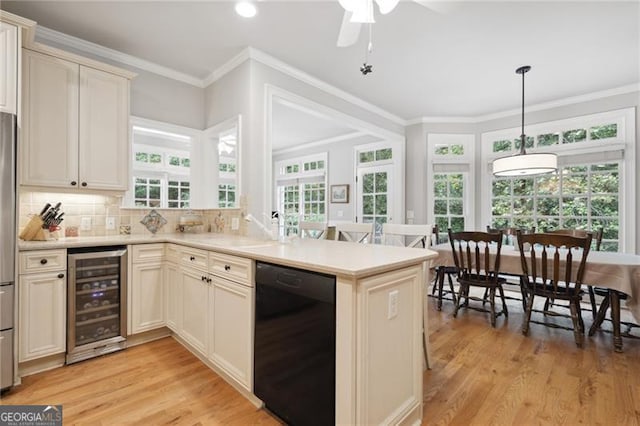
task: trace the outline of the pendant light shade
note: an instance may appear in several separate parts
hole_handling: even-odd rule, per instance
[[[550,173],[557,171],[557,155],[552,153],[543,153],[527,154],[525,148],[526,137],[524,131],[524,74],[530,70],[531,66],[524,66],[517,69],[516,73],[522,75],[522,126],[520,146],[520,153],[513,155],[496,159],[493,163],[493,176],[529,176]]]

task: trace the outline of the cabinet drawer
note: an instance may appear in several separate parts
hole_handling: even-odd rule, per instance
[[[212,252],[209,252],[209,273],[249,286],[253,286],[253,261],[249,259],[235,256]]]
[[[44,272],[49,271],[66,270],[67,266],[66,259],[66,250],[62,249],[63,250],[47,250],[23,252],[19,254],[19,274]]]
[[[154,244],[150,244],[132,245],[132,263],[139,263],[153,261],[161,261],[164,255],[164,243],[158,243]]]
[[[197,249],[187,248],[180,248],[180,263],[187,266],[191,267],[195,267],[205,271],[207,270],[208,262],[208,255],[206,251]]]

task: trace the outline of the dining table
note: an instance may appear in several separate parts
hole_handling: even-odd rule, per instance
[[[621,351],[622,343],[620,328],[620,293],[624,293],[626,297],[626,305],[636,321],[640,324],[640,255],[628,253],[599,251],[591,250],[588,255],[583,278],[583,284],[609,289],[611,309],[611,318],[613,326],[614,344],[615,351]],[[515,275],[521,275],[523,270],[518,246],[502,245],[500,261],[500,273]],[[438,253],[438,257],[433,260],[433,266],[453,266],[454,262],[450,242],[435,245],[430,248]],[[577,255],[573,262],[577,266],[581,258]],[[496,253],[496,249],[494,245],[490,251],[491,255]],[[561,259],[561,264],[565,261]]]

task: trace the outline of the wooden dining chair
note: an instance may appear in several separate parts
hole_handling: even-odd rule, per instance
[[[581,288],[586,264],[591,245],[592,236],[589,232],[585,237],[580,237],[556,233],[523,234],[518,231],[517,238],[520,253],[524,285],[527,296],[527,306],[522,328],[523,335],[528,335],[530,322],[552,327],[573,330],[576,343],[578,347],[582,347],[584,331],[584,324],[581,313],[580,304],[583,292]],[[531,321],[535,296],[545,297],[549,300],[564,300],[569,302],[573,328],[566,327],[546,321]],[[554,316],[561,315],[543,308],[542,314]],[[578,266],[573,263],[574,257],[580,260]]]
[[[434,271],[434,277],[431,295],[435,295],[437,291],[437,309],[441,311],[442,307],[443,295],[445,291],[443,288],[444,286],[444,278],[447,277],[449,285],[450,293],[452,296],[454,306],[456,302],[455,288],[454,290],[453,278],[457,276],[457,268],[453,265],[443,265],[441,266],[437,266]],[[431,239],[435,245],[441,244],[439,228],[436,223],[432,228],[432,235],[436,237]]]
[[[389,245],[425,249],[430,246],[432,227],[431,225],[411,224],[398,224],[384,223],[382,227],[382,234],[381,241],[383,245]],[[429,343],[428,336],[428,315],[426,301],[423,297],[423,345],[424,357],[427,368],[431,368]],[[425,297],[427,293],[425,287]]]
[[[327,224],[323,222],[314,222],[301,221],[299,224],[300,234],[300,238],[326,239],[328,228]]]
[[[500,256],[503,237],[501,232],[496,233],[478,232],[452,232],[449,228],[449,238],[455,265],[458,271],[457,279],[460,285],[454,316],[457,317],[458,310],[463,306],[483,312],[489,312],[491,316],[491,325],[495,327],[497,317],[503,314],[508,318],[508,313],[502,285],[506,280],[499,276],[500,264]],[[489,289],[490,312],[484,309],[469,306],[469,301],[473,300],[485,302],[485,298],[472,297],[469,290],[473,286]],[[502,302],[502,311],[495,313],[495,293],[498,289]],[[495,251],[493,252],[491,245],[495,245]],[[464,305],[462,299],[465,299]]]
[[[546,233],[557,235],[569,235],[579,237],[585,237],[591,233],[592,235],[592,247],[593,245],[596,251],[600,251],[603,235],[603,228],[599,228],[593,232],[585,230],[573,229],[560,229],[549,231]],[[605,288],[595,287],[591,285],[587,285],[588,292],[590,301],[593,321],[595,321],[597,317],[597,313],[598,309],[596,301],[596,294],[605,298],[608,296],[608,289]]]
[[[338,241],[344,241],[360,243],[372,243],[374,234],[375,227],[375,223],[340,223],[336,225],[334,239]]]
[[[535,233],[535,225],[529,229],[523,229],[515,227],[499,228],[492,228],[487,224],[486,231],[490,233],[503,232],[503,244],[513,246],[517,246],[516,238],[517,231],[521,231],[523,233]],[[501,273],[502,276],[506,278],[505,284],[516,285],[519,287],[521,295],[521,299],[506,296],[507,299],[511,299],[520,300],[525,311],[526,309],[526,295],[523,287],[522,276],[520,275],[505,273]],[[485,300],[487,297],[489,292],[485,292]],[[517,282],[513,279],[517,277]]]

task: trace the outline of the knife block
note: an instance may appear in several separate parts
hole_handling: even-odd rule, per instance
[[[44,231],[42,227],[44,223],[40,216],[33,216],[23,230],[19,235],[19,238],[25,241],[45,241],[46,239]]]

